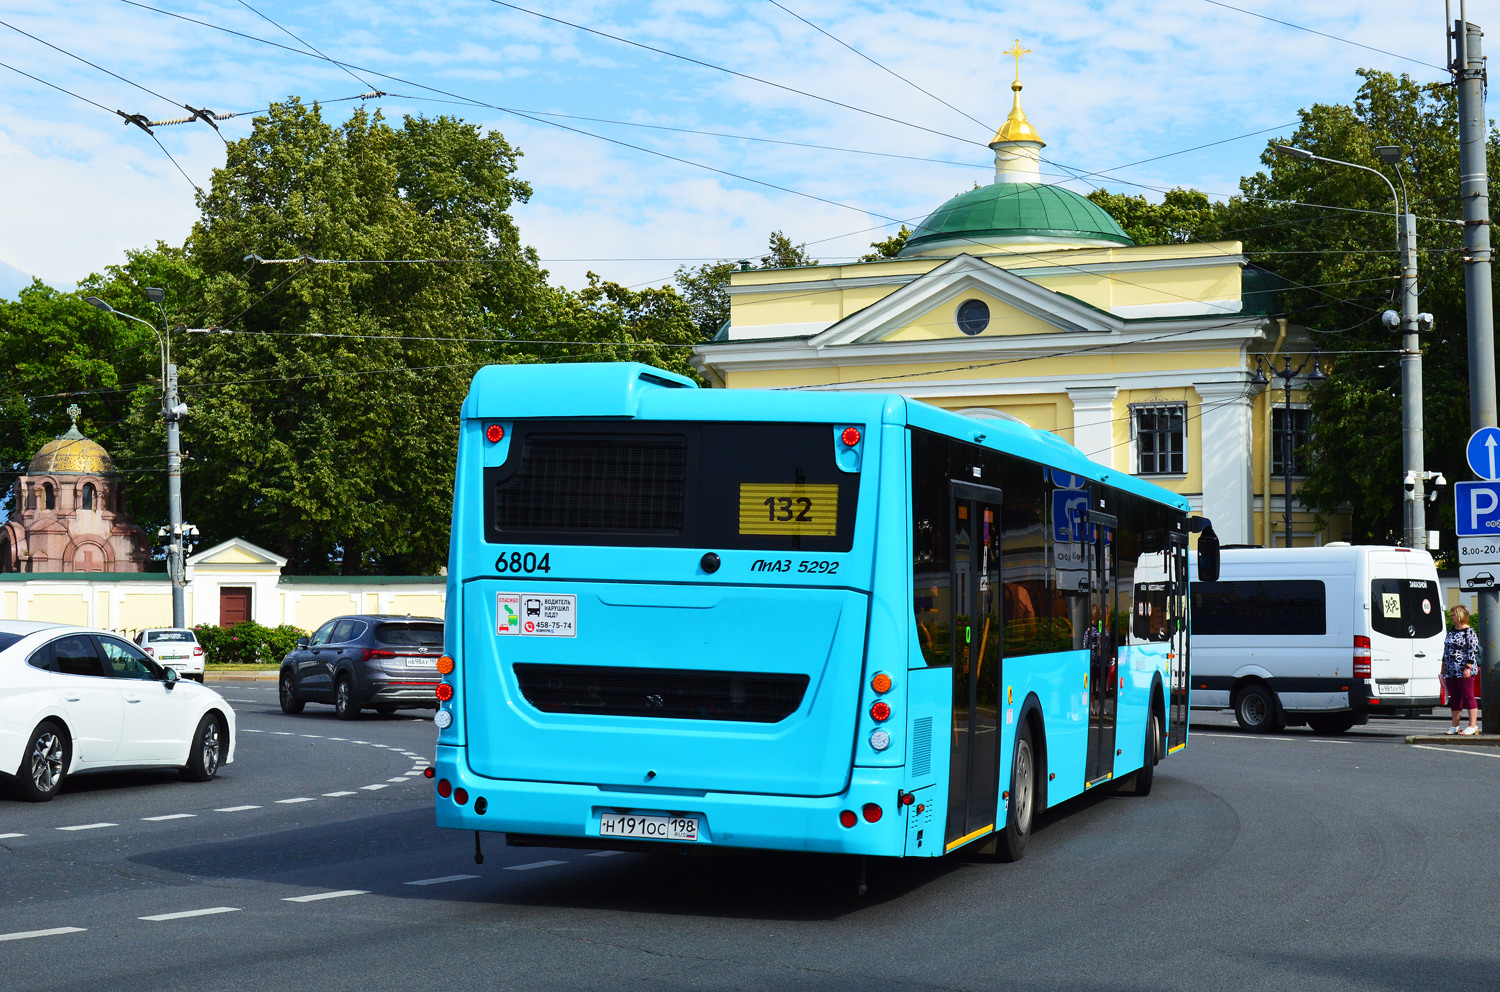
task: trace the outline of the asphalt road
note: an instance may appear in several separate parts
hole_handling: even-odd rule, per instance
[[[721,989],[1163,989],[1468,990],[1500,988],[1500,952],[1492,901],[1500,872],[1500,748],[1413,748],[1400,735],[1447,721],[1381,721],[1334,740],[1292,730],[1269,739],[1242,735],[1225,715],[1196,716],[1190,747],[1159,766],[1154,793],[1143,800],[1096,791],[1041,819],[1025,860],[1015,866],[960,859],[887,865],[873,870],[869,895],[853,895],[854,865],[843,860],[788,856],[696,857],[512,848],[487,835],[484,865],[474,865],[471,836],[433,828],[430,783],[413,773],[431,757],[431,722],[404,716],[342,724],[322,705],[286,718],[270,686],[227,686],[242,728],[237,760],[212,784],[183,783],[168,773],[80,777],[49,805],[0,801],[0,978],[6,989]]]

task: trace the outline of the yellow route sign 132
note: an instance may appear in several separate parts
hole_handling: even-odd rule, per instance
[[[838,509],[838,484],[769,484],[741,483],[739,497],[739,534],[745,535],[836,536]]]

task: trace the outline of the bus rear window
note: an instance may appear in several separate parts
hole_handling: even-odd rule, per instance
[[[836,463],[836,433],[832,424],[525,421],[516,423],[506,463],[484,469],[486,539],[493,543],[684,547],[840,553],[851,548],[860,475],[842,471]]]
[[[1427,638],[1442,633],[1444,629],[1443,613],[1440,606],[1441,600],[1437,583],[1426,580],[1392,579],[1373,579],[1371,585],[1370,617],[1373,629],[1387,636],[1406,639]]]

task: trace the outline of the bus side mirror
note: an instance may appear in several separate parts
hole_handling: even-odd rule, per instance
[[[1219,578],[1221,558],[1219,540],[1209,521],[1204,518],[1193,518],[1194,531],[1199,532],[1198,553],[1198,579],[1202,582],[1217,582]]]

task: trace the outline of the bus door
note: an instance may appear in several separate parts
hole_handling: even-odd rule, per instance
[[[950,484],[951,540],[950,633],[953,664],[953,702],[949,794],[945,846],[951,847],[991,832],[996,824],[999,768],[999,710],[1001,675],[1001,490],[955,482]]]
[[[1085,546],[1088,564],[1089,625],[1085,640],[1089,650],[1089,718],[1086,775],[1086,782],[1089,786],[1112,775],[1115,752],[1115,731],[1118,694],[1118,625],[1113,604],[1116,570],[1115,560],[1117,520],[1115,516],[1091,508],[1086,517]],[[1101,502],[1096,491],[1095,506]]]
[[[1185,744],[1189,715],[1189,643],[1187,618],[1188,612],[1187,599],[1189,586],[1188,571],[1188,540],[1185,530],[1170,531],[1168,572],[1171,582],[1169,598],[1169,620],[1171,633],[1169,652],[1168,745],[1169,750]],[[1178,520],[1177,526],[1185,528],[1185,521]]]

